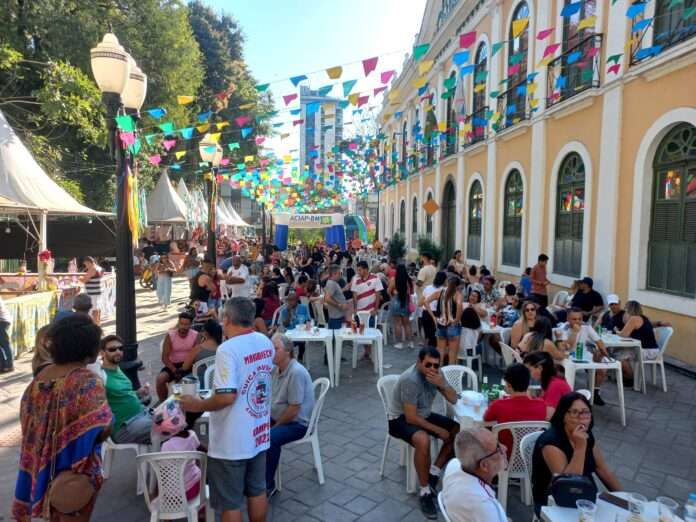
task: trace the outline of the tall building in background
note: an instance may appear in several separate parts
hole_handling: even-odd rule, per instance
[[[300,166],[314,172],[321,174],[332,156],[332,150],[343,138],[343,110],[339,105],[340,99],[327,96],[320,95],[319,91],[313,90],[306,86],[301,86],[300,93],[301,114],[303,122],[300,129]],[[324,170],[327,183],[329,174],[328,170]]]

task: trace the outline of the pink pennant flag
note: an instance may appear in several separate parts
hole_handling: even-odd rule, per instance
[[[229,165],[230,161],[230,159],[228,158],[223,158],[220,163],[222,166],[226,166]]]
[[[597,47],[593,47],[587,52],[586,56],[587,58],[591,58],[597,55],[599,51],[599,48]]]
[[[369,99],[369,94],[367,95],[358,97],[358,100],[357,107],[360,107],[365,104],[368,103]]]
[[[135,136],[134,132],[120,132],[119,135],[121,141],[124,148],[134,144],[135,142]]]
[[[148,157],[148,160],[152,165],[157,166],[160,164],[161,160],[161,156],[159,154]]]
[[[546,29],[539,31],[540,32],[536,35],[537,40],[543,40],[547,38],[548,36],[552,34],[555,29],[556,28],[553,27]]]
[[[608,68],[607,70],[607,74],[611,73],[618,74],[618,73],[620,70],[621,64],[617,63]]]
[[[265,141],[265,137],[259,136],[258,135],[255,139],[256,145],[260,145]]]
[[[262,168],[267,166],[269,164],[269,160],[267,159],[260,159],[259,163]]]
[[[349,149],[352,150],[357,150],[358,146],[356,143],[349,143]]]
[[[516,74],[519,72],[521,65],[519,64],[515,64],[508,67],[508,76],[511,76]]]
[[[243,127],[244,125],[245,124],[251,120],[251,116],[245,115],[239,117],[235,119],[236,124],[240,127]],[[292,96],[297,96],[296,94]],[[287,101],[286,104],[287,106]]]
[[[304,123],[304,119],[293,120],[293,126],[299,125],[303,123]]]
[[[376,96],[381,92],[382,92],[388,88],[386,86],[382,86],[382,87],[375,88],[373,92],[374,96]]]
[[[475,43],[476,37],[476,31],[472,31],[470,32],[461,34],[459,38],[459,47],[464,49],[468,48]]]
[[[283,96],[283,99],[286,106],[290,104],[293,100],[295,100],[298,96],[295,92],[294,94],[286,95]]]
[[[544,52],[543,58],[544,56],[544,58],[555,53],[558,48],[560,47],[560,43],[555,43],[548,46],[547,46]]]
[[[173,147],[176,145],[176,140],[164,140],[162,143],[166,150],[168,151]]]
[[[385,84],[388,83],[395,74],[395,70],[391,70],[389,71],[385,71],[381,72],[380,77],[381,83]]]
[[[375,70],[378,62],[378,57],[374,57],[372,58],[366,59],[362,61],[365,77],[367,77],[371,72]]]

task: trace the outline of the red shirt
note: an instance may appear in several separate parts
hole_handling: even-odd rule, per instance
[[[540,283],[547,281],[547,271],[546,266],[538,263],[532,268],[530,275],[530,279],[532,284],[532,293],[543,295],[547,294],[546,286]]]
[[[484,422],[494,422],[498,423],[528,421],[544,421],[546,418],[546,405],[543,400],[535,398],[530,398],[526,396],[515,396],[497,400],[490,404],[484,415]],[[499,436],[499,441],[507,447],[508,460],[510,457],[513,443],[512,434],[509,430],[503,430]]]
[[[562,396],[573,391],[563,377],[554,376],[552,377],[546,390],[544,390],[541,397],[548,407],[556,408]]]

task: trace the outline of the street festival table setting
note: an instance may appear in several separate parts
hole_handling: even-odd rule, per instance
[[[380,330],[376,328],[372,328],[356,329],[356,331],[349,327],[333,330],[335,337],[335,385],[338,386],[340,379],[340,367],[342,352],[342,346],[344,341],[351,341],[354,343],[353,366],[355,369],[356,353],[359,344],[369,344],[375,346],[376,355],[373,354],[374,371],[379,374],[380,379],[383,375],[383,336]],[[331,365],[331,359],[329,359],[329,365]]]
[[[308,324],[299,326],[291,330],[287,330],[284,334],[290,339],[295,342],[323,342],[325,347],[328,367],[329,369],[329,379],[332,387],[338,386],[338,376],[334,377],[334,331],[326,328],[320,328],[312,326]],[[338,359],[340,362],[340,353]]]
[[[543,506],[541,510],[541,522],[664,522],[683,522],[682,518],[672,513],[660,512],[660,505],[657,500],[638,504],[631,502],[629,493],[616,492],[611,494],[599,494],[607,498],[614,497],[627,501],[629,508],[620,507],[600,498],[596,499],[594,516],[583,513],[577,508],[570,508],[555,506]]]
[[[608,331],[603,331],[600,335],[601,339],[611,355],[612,348],[632,348],[636,353],[632,363],[634,376],[634,384],[633,388],[636,392],[641,390],[642,374],[642,366],[640,363],[640,351],[642,348],[640,341],[635,339],[622,337]]]

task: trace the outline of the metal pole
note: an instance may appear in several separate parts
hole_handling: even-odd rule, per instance
[[[215,267],[217,267],[216,260],[216,215],[217,199],[216,182],[215,178],[216,174],[216,169],[213,167],[207,182],[207,186],[209,202],[208,217],[207,253],[207,256]]]
[[[265,252],[266,238],[266,216],[265,205],[261,204],[262,216],[262,252]]]
[[[123,357],[120,367],[132,382],[135,389],[140,388],[138,369],[142,367],[142,362],[138,358],[135,297],[135,283],[133,261],[133,241],[128,219],[127,188],[129,167],[125,152],[120,143],[116,130],[115,118],[122,105],[119,94],[105,93],[102,98],[107,108],[107,121],[112,155],[117,165],[116,232],[116,332],[124,341]]]

